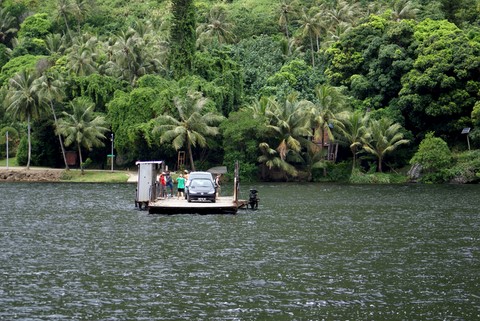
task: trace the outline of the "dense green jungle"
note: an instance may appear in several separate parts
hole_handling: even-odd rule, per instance
[[[107,168],[114,153],[115,167],[133,168],[136,160],[165,160],[172,170],[201,170],[225,164],[231,174],[234,162],[239,161],[242,180],[309,181],[347,181],[357,183],[390,183],[403,181],[477,183],[480,179],[480,0],[383,0],[379,1],[359,0],[202,0],[3,0],[0,6],[0,158],[15,157],[19,166]]]

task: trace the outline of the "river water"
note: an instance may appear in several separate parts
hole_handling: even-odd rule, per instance
[[[0,191],[0,320],[409,320],[479,320],[480,314],[480,185],[441,185],[369,186],[326,184],[256,184],[261,199],[258,211],[242,210],[236,215],[150,215],[134,208],[135,184],[1,183]],[[243,186],[245,198],[250,186]]]

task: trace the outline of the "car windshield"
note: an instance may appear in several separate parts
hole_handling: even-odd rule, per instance
[[[212,187],[212,184],[210,180],[206,179],[202,179],[198,178],[200,179],[193,179],[191,182],[191,187]]]

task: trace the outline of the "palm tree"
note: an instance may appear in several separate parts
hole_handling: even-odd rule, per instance
[[[271,148],[267,143],[264,142],[259,144],[259,148],[262,155],[258,157],[258,162],[263,164],[270,169],[277,168],[290,175],[296,177],[298,173],[294,166],[290,164],[279,156],[279,152],[276,150]],[[262,176],[265,176],[262,169]]]
[[[45,42],[46,48],[50,55],[52,56],[56,54],[63,54],[67,46],[65,37],[64,35],[56,34],[48,34],[45,39]]]
[[[23,70],[10,79],[8,89],[8,93],[5,102],[7,107],[7,111],[12,113],[13,117],[27,121],[28,151],[27,169],[30,169],[31,153],[31,119],[40,115],[42,105],[39,102],[39,98],[34,86],[34,82],[35,78],[34,74],[26,70]]]
[[[299,22],[301,31],[303,37],[308,37],[310,42],[311,58],[312,66],[315,67],[315,61],[314,54],[316,50],[314,48],[314,40],[318,42],[318,39],[321,33],[322,29],[322,24],[317,15],[313,15],[302,10],[302,13],[298,22]]]
[[[404,134],[400,131],[402,127],[399,123],[393,123],[389,118],[381,118],[383,119],[370,121],[366,137],[365,138],[363,148],[368,152],[374,155],[378,158],[378,168],[379,172],[382,172],[382,163],[386,154],[392,152],[400,145],[409,143],[409,140],[403,138]]]
[[[139,77],[140,76],[146,73],[152,73],[160,71],[166,71],[167,59],[169,45],[166,37],[161,31],[166,28],[166,23],[156,25],[149,21],[145,22],[138,20],[132,25],[131,29],[135,31],[136,36],[139,40],[137,46],[141,48],[139,52],[140,57],[137,61],[140,66],[139,71],[140,69]]]
[[[279,9],[280,15],[278,24],[284,28],[287,41],[287,43],[290,43],[289,26],[289,16],[295,14],[296,9],[295,6],[295,1],[289,0],[283,0]],[[291,53],[291,49],[289,45],[288,47],[288,52],[289,56]]]
[[[381,15],[385,10],[385,5],[382,3],[378,1],[372,1],[366,6],[363,15],[364,17],[368,17],[373,14],[374,15]]]
[[[125,32],[121,32],[114,37],[115,41],[109,49],[111,53],[110,61],[107,64],[107,71],[110,75],[122,77],[124,79],[134,85],[138,78],[148,73],[156,70],[158,66],[162,65],[159,58],[165,53],[165,49],[159,37],[154,36],[150,37],[149,26],[137,22],[135,28],[130,28]]]
[[[73,113],[62,112],[63,117],[58,120],[57,133],[65,137],[65,145],[69,146],[72,144],[76,145],[79,155],[82,176],[84,173],[82,152],[81,149],[83,147],[90,151],[93,147],[99,147],[104,146],[102,140],[106,138],[104,133],[108,132],[107,123],[104,117],[100,116],[94,117],[94,103],[83,97],[79,97],[69,103]]]
[[[86,76],[96,72],[97,66],[94,58],[96,55],[89,43],[79,43],[79,39],[76,39],[75,44],[71,47],[67,56],[67,68],[73,73],[79,76]]]
[[[304,100],[298,101],[298,93],[291,93],[282,104],[274,100],[270,101],[272,107],[265,113],[270,122],[267,126],[274,134],[276,138],[281,141],[276,149],[281,159],[284,161],[289,153],[299,153],[303,142],[305,145],[308,141],[304,138],[311,135],[311,133],[305,107],[308,106],[308,102]]]
[[[68,22],[69,16],[72,15],[76,16],[77,14],[78,7],[73,3],[69,0],[57,0],[57,19],[62,19],[66,27],[68,35],[69,33],[70,35],[70,30]]]
[[[115,36],[115,41],[111,48],[112,50],[112,58],[108,65],[108,72],[113,75],[117,75],[133,84],[140,74],[141,65],[138,62],[142,60],[141,55],[141,49],[144,45],[143,39],[137,35],[134,29],[130,29],[125,32],[123,30]]]
[[[255,99],[251,101],[251,103],[246,106],[245,105],[245,109],[250,111],[252,115],[253,118],[265,117],[267,113],[267,112],[271,106],[271,102],[274,99],[263,96],[259,99]]]
[[[63,89],[65,84],[59,73],[55,74],[47,72],[45,72],[41,77],[35,80],[33,85],[39,96],[40,102],[49,105],[53,115],[54,119],[55,128],[59,127],[58,126],[58,121],[55,110],[54,105],[54,101],[60,101],[63,99],[64,95]],[[57,134],[59,141],[66,170],[69,170],[69,166],[68,166],[63,142],[60,134]]]
[[[8,42],[8,39],[10,35],[12,35],[18,31],[15,27],[15,22],[16,22],[14,17],[10,15],[6,8],[0,8],[0,43],[4,43]]]
[[[368,115],[364,115],[361,111],[357,110],[353,112],[349,111],[342,112],[338,116],[339,121],[336,129],[340,134],[342,139],[349,147],[353,155],[352,170],[356,167],[356,158],[358,151],[358,149],[362,147],[363,141],[365,140],[367,132]]]
[[[399,21],[403,19],[414,19],[419,11],[420,10],[414,6],[416,5],[411,2],[413,1],[407,0],[396,0],[393,5],[392,15],[392,19],[396,21]]]
[[[338,24],[331,26],[327,32],[326,36],[327,40],[323,41],[322,46],[322,47],[326,49],[333,45],[333,43],[339,41],[340,37],[344,34],[352,29],[352,27],[350,23],[344,22],[343,21]]]
[[[306,168],[308,175],[308,181],[312,181],[313,173],[313,169],[322,169],[326,172],[327,162],[325,159],[325,151],[320,149],[320,147],[312,143],[306,150],[306,151],[302,153],[302,158]]]
[[[77,24],[78,32],[80,32],[80,25],[84,18],[87,17],[92,8],[91,9],[91,4],[89,0],[74,0],[74,3],[72,4],[73,12],[72,12],[77,21]]]
[[[205,43],[210,43],[215,42],[219,44],[228,43],[234,41],[235,37],[231,30],[233,25],[227,21],[227,16],[225,8],[221,6],[213,6],[209,12],[207,19],[207,22],[199,25],[196,30],[197,36],[197,47]]]
[[[193,159],[192,147],[196,147],[198,145],[203,148],[207,146],[206,136],[214,136],[219,133],[219,129],[216,125],[224,119],[224,117],[216,113],[204,111],[209,100],[201,95],[203,94],[198,92],[188,93],[184,100],[177,96],[174,100],[174,104],[178,113],[178,118],[165,114],[156,118],[157,124],[154,128],[153,133],[160,133],[160,143],[171,142],[174,148],[178,150],[186,146],[190,161],[191,169],[195,172],[195,165]]]
[[[310,104],[309,113],[312,127],[314,128],[314,140],[320,142],[321,150],[326,142],[324,140],[325,134],[327,134],[330,141],[334,140],[332,129],[335,122],[337,112],[344,107],[346,100],[345,96],[341,92],[339,88],[327,85],[320,85],[315,88],[315,91],[317,102],[313,104]]]
[[[327,13],[331,21],[331,25],[336,25],[342,22],[346,22],[352,25],[354,25],[357,18],[361,12],[359,2],[348,3],[350,2],[343,0],[336,1],[336,5],[328,10]]]

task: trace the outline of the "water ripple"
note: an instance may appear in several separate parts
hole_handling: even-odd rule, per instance
[[[357,186],[330,184],[257,184],[261,199],[259,211],[242,211],[237,215],[192,215],[158,216],[135,210],[133,206],[134,185],[78,184],[0,184],[0,261],[0,319],[11,320],[262,320],[266,319],[285,320],[350,319],[370,320],[411,319],[434,320],[440,319],[471,320],[480,318],[480,294],[477,287],[480,283],[479,186]]]

